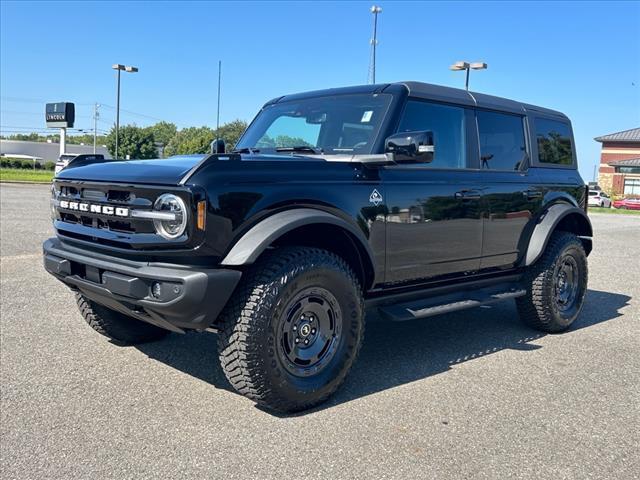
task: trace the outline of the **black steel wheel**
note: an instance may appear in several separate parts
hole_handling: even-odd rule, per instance
[[[515,299],[521,319],[530,326],[543,331],[552,333],[566,330],[577,318],[582,308],[587,288],[588,272],[586,255],[580,239],[572,233],[559,231],[553,233],[542,256],[535,264],[530,267],[525,276],[525,283],[528,288],[525,296]]]
[[[342,320],[342,313],[338,300],[331,292],[321,287],[311,287],[303,290],[291,300],[285,309],[285,319],[279,323],[278,333],[279,342],[277,347],[280,360],[285,368],[293,375],[304,377],[317,374],[328,365],[338,349],[341,338]]]
[[[237,391],[269,409],[286,412],[294,412],[312,407],[327,399],[343,382],[358,354],[364,333],[364,313],[361,289],[358,279],[344,260],[329,251],[306,247],[285,247],[265,253],[244,275],[230,302],[225,308],[219,320],[220,333],[218,338],[219,358],[226,377]]]
[[[567,312],[576,307],[577,294],[579,287],[579,268],[576,259],[569,253],[564,253],[558,262],[553,276],[554,284],[554,299],[556,304],[556,308],[561,312]]]

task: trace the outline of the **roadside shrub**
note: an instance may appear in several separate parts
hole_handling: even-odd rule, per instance
[[[34,166],[34,160],[17,158],[2,156],[0,159],[0,168],[24,169],[39,170],[54,170],[55,166],[55,162],[50,161],[44,162],[35,162]]]

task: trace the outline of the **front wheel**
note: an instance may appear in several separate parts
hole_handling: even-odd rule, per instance
[[[234,295],[234,300],[226,307],[221,316],[218,345],[220,362],[227,379],[237,391],[267,408],[284,412],[292,412],[309,408],[327,399],[342,383],[355,360],[362,342],[364,328],[362,292],[358,280],[344,260],[326,250],[300,247],[285,247],[266,254],[245,275]]]
[[[527,295],[515,299],[521,319],[526,323],[536,329],[551,333],[559,332],[567,329],[576,319],[582,308],[587,287],[588,272],[586,255],[582,244],[578,237],[572,233],[560,231],[553,233],[541,258],[531,266],[525,276]]]

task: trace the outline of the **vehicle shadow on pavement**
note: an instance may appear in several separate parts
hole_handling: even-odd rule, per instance
[[[446,372],[454,365],[506,349],[526,351],[544,348],[539,345],[528,343],[547,335],[520,324],[514,302],[506,302],[489,308],[479,308],[439,316],[428,319],[397,323],[382,320],[372,312],[368,313],[365,340],[357,362],[342,388],[327,402],[314,409],[294,414],[298,416],[321,410],[398,386]],[[220,388],[232,391],[218,363],[216,348],[216,335],[212,333],[172,335],[163,341],[141,345],[136,347],[150,357]],[[583,310],[579,318],[566,334],[618,318],[623,314],[618,311],[629,303],[631,296],[601,291],[589,290]]]

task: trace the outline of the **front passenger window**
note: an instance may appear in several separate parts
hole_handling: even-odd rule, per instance
[[[397,132],[422,131],[433,131],[435,149],[433,161],[429,163],[420,163],[416,165],[438,168],[466,168],[465,113],[464,108],[443,105],[415,100],[408,100]]]

